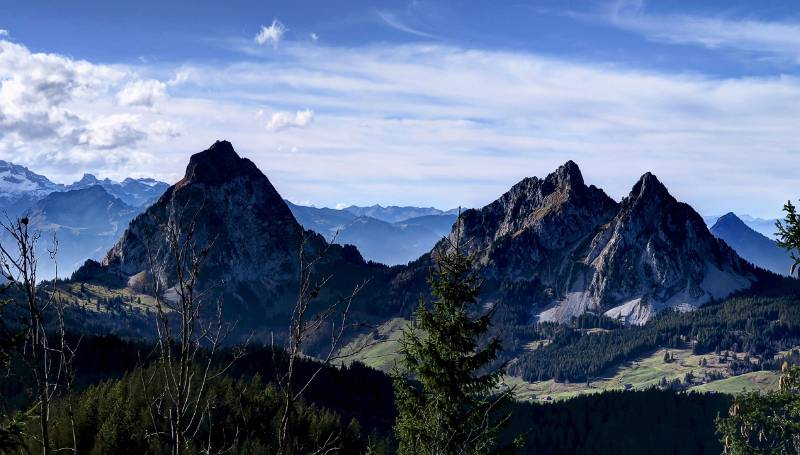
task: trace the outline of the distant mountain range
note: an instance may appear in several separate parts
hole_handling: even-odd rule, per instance
[[[708,230],[701,216],[686,204],[676,201],[654,175],[645,173],[622,202],[616,202],[597,187],[586,185],[577,164],[570,161],[545,178],[525,178],[489,206],[461,213],[462,230],[484,279],[482,302],[501,302],[519,325],[538,321],[566,321],[587,311],[600,312],[631,324],[641,324],[664,308],[690,309],[749,288],[759,280],[760,273]],[[154,218],[167,219],[177,216],[175,207],[203,207],[200,238],[215,238],[219,244],[207,275],[223,285],[223,292],[244,315],[260,311],[275,318],[287,311],[296,278],[296,250],[303,226],[329,232],[342,225],[341,233],[368,231],[376,243],[394,234],[398,224],[360,216],[350,219],[343,211],[294,206],[294,213],[253,163],[238,156],[229,143],[223,141],[192,157],[185,176],[141,216],[137,217],[104,261],[108,269],[130,281],[146,271],[143,242],[164,247],[164,240],[153,223]],[[338,278],[329,288],[332,297],[345,292],[362,279],[372,278],[363,296],[368,314],[385,316],[408,315],[425,285],[432,261],[428,253],[408,265],[389,268],[368,265],[355,247],[337,247],[323,267]],[[312,251],[323,249],[327,243],[320,235],[308,245]],[[419,227],[418,218],[399,222]],[[451,221],[434,218],[441,228]],[[163,276],[165,288],[172,284],[168,275]]]
[[[63,185],[55,184],[45,177],[35,173],[24,167],[5,161],[0,161],[0,212],[4,212],[13,217],[21,213],[39,199],[53,192],[63,190]]]
[[[160,197],[170,185],[149,178],[137,179],[128,178],[119,183],[108,179],[100,180],[90,174],[85,174],[81,180],[69,185],[58,184],[22,166],[0,160],[0,212],[12,217],[28,214],[32,227],[42,232],[41,247],[52,244],[53,233],[58,240],[58,273],[60,277],[68,276],[87,259],[100,259],[123,233],[131,219]],[[46,251],[43,247],[39,255],[39,277],[45,279],[55,276],[55,264],[44,256]],[[6,233],[0,233],[0,240],[6,239]]]
[[[586,310],[601,310],[634,323],[646,320],[654,310],[677,303],[695,306],[749,286],[754,277],[705,235],[691,208],[674,200],[655,177],[647,173],[621,205],[593,186],[586,186],[576,165],[570,161],[545,179],[524,179],[496,202],[479,210],[467,210],[461,215],[467,237],[473,237],[494,298],[509,299],[508,291],[526,294],[524,300],[546,309],[532,310],[530,316],[543,320],[565,320]],[[56,233],[60,241],[60,276],[68,274],[86,259],[100,259],[123,233],[129,221],[156,202],[169,185],[152,179],[127,179],[117,182],[87,174],[71,185],[60,185],[23,167],[0,161],[0,208],[11,214],[29,212],[34,226],[47,233]],[[436,243],[451,232],[458,211],[418,207],[351,206],[341,209],[308,207],[282,201],[298,224],[331,240],[337,232],[335,243],[355,245],[361,258],[388,265],[404,265],[413,261],[428,265],[427,254]],[[749,228],[746,223],[763,226],[774,221],[729,215],[705,218],[705,222],[716,221],[710,231],[753,264],[776,273],[787,274],[789,257],[769,239]],[[702,250],[711,264],[701,264],[693,258]],[[52,277],[53,269],[43,261],[42,277]],[[651,212],[648,219],[636,211]],[[414,276],[413,263],[406,276]]]
[[[107,178],[102,180],[97,179],[93,174],[84,174],[82,179],[68,186],[66,190],[73,190],[86,188],[94,186],[99,186],[103,188],[110,194],[132,207],[138,207],[143,209],[154,203],[166,190],[170,186],[166,183],[149,178],[143,178],[137,179],[127,178],[120,182],[113,181]]]
[[[782,275],[788,275],[793,262],[787,251],[779,247],[775,241],[756,231],[749,226],[741,219],[732,212],[718,218],[710,230],[717,237],[723,240],[729,245],[743,258],[760,267]]]
[[[40,241],[46,245],[52,243],[52,234],[58,239],[58,275],[62,278],[67,277],[88,259],[101,259],[122,234],[134,216],[140,212],[139,208],[130,206],[121,200],[108,193],[104,187],[96,185],[81,189],[53,192],[34,203],[28,211],[32,228],[40,231],[44,234]],[[48,278],[55,276],[55,264],[47,258],[41,256],[42,250],[40,250],[39,277]]]
[[[458,209],[442,210],[431,207],[393,206],[384,207],[376,204],[372,206],[362,207],[353,205],[345,208],[343,210],[351,213],[358,217],[368,217],[373,218],[390,223],[396,223],[414,218],[418,218],[426,216],[449,215],[453,216],[458,214]]]
[[[360,207],[352,206],[340,210],[336,209],[299,206],[287,201],[288,206],[300,224],[323,235],[329,240],[335,238],[335,243],[355,245],[366,259],[389,265],[405,264],[427,253],[441,238],[449,233],[456,218],[455,214],[432,208],[402,207],[382,207],[378,205],[370,207]]]
[[[12,215],[17,215],[22,213],[40,199],[52,193],[83,189],[93,186],[101,186],[110,194],[132,207],[145,208],[156,200],[170,186],[166,183],[149,178],[132,179],[127,178],[121,182],[113,181],[107,178],[99,181],[93,174],[85,174],[80,180],[68,185],[54,183],[44,176],[33,172],[22,166],[0,160],[0,210]]]
[[[387,206],[374,205],[369,207],[350,206],[344,209],[306,207],[286,202],[299,223],[331,239],[338,229],[337,244],[354,244],[361,250],[366,259],[390,265],[406,264],[425,253],[451,229],[457,210],[444,211],[434,208]],[[33,210],[43,212],[37,203],[52,193],[63,193],[95,187],[102,187],[107,194],[122,202],[124,207],[114,204],[103,204],[120,210],[116,214],[91,212],[102,219],[97,222],[114,226],[130,213],[137,214],[156,202],[170,185],[148,178],[133,179],[127,178],[120,182],[98,178],[91,174],[85,174],[80,180],[68,185],[58,184],[22,166],[0,160],[0,210],[14,216]],[[108,238],[110,232],[120,235],[126,226],[122,225],[119,231],[103,231],[102,235],[82,225],[82,213],[71,213],[78,207],[85,207],[78,199],[97,194],[82,192],[70,196],[75,203],[60,208],[59,223],[41,222],[39,226],[61,226],[51,230],[63,238],[61,244],[60,273],[70,273],[87,258],[99,259],[110,246]],[[52,274],[49,266],[45,266],[40,276],[49,278]],[[81,231],[80,238],[65,233]],[[67,252],[66,239],[73,243]],[[69,220],[71,214],[76,218]],[[69,232],[64,226],[72,228]]]

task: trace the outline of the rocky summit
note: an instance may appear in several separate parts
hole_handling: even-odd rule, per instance
[[[156,278],[165,290],[176,285],[168,240],[160,226],[169,221],[187,226],[194,218],[196,222],[195,239],[198,245],[213,243],[202,273],[200,286],[224,298],[227,317],[245,327],[283,323],[290,313],[297,291],[299,268],[299,251],[301,240],[306,235],[305,254],[312,258],[328,246],[321,236],[302,229],[283,200],[265,175],[249,160],[238,155],[228,141],[218,141],[208,149],[191,157],[184,178],[168,189],[156,203],[134,219],[120,240],[108,253],[103,262],[105,269],[126,278],[130,286],[141,286],[149,281],[148,249],[158,265]],[[333,245],[319,267],[320,277],[328,272],[336,275],[326,288],[327,295],[332,298],[351,289],[370,268],[353,247]]]
[[[577,165],[569,161],[544,179],[525,178],[494,202],[481,209],[467,211],[462,214],[460,228],[468,249],[476,255],[485,282],[483,298],[491,302],[501,302],[514,309],[521,319],[544,321],[567,321],[588,311],[597,312],[634,324],[644,323],[655,313],[665,308],[690,309],[749,287],[756,279],[750,266],[739,258],[734,251],[709,232],[702,218],[688,205],[675,200],[656,176],[646,173],[634,186],[628,197],[618,204],[595,186],[587,186]]]

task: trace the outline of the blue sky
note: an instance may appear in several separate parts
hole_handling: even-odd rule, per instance
[[[613,198],[623,198],[640,174],[653,170],[679,198],[708,214],[735,211],[760,216],[777,216],[784,200],[799,197],[796,184],[800,169],[800,5],[794,1],[662,1],[465,1],[201,1],[169,2],[46,1],[0,2],[0,158],[17,162],[66,183],[86,171],[105,177],[154,176],[171,182],[180,177],[188,156],[222,137],[231,140],[240,153],[253,159],[286,197],[298,202],[329,206],[372,203],[475,207],[489,202],[524,176],[544,175],[569,158],[579,163],[587,181],[604,188]]]

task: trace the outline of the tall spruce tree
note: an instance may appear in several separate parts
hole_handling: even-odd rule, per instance
[[[433,298],[430,305],[422,298],[413,321],[404,331],[400,344],[400,371],[396,373],[394,381],[398,414],[395,429],[401,454],[482,454],[498,452],[497,434],[510,416],[503,408],[512,399],[510,390],[498,390],[503,372],[503,368],[487,371],[501,349],[500,339],[494,338],[485,343],[480,343],[490,325],[492,311],[475,316],[481,281],[473,270],[473,257],[462,252],[460,229],[456,229],[455,237],[434,252],[435,266],[429,281]]]

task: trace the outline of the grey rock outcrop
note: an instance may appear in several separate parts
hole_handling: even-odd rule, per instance
[[[543,321],[566,321],[587,311],[600,312],[629,323],[640,324],[665,307],[687,310],[749,287],[755,280],[750,267],[732,250],[709,232],[703,220],[689,205],[676,201],[654,175],[647,173],[636,183],[629,196],[618,204],[599,189],[585,184],[578,166],[570,161],[544,179],[526,178],[497,200],[482,209],[465,211],[461,218],[462,237],[468,241],[467,249],[474,254],[485,281],[483,298],[489,302],[504,302],[522,317]]]
[[[103,264],[107,269],[135,280],[149,272],[148,251],[152,253],[158,267],[157,278],[165,289],[174,286],[176,282],[167,239],[159,225],[166,222],[189,223],[192,218],[196,219],[195,241],[201,245],[213,243],[201,275],[200,287],[224,297],[227,315],[246,326],[255,326],[270,321],[284,325],[296,295],[299,266],[298,253],[303,231],[284,201],[266,177],[249,159],[239,157],[229,142],[219,140],[207,150],[192,156],[183,179],[168,189],[156,203],[134,219],[120,240],[106,255]],[[326,271],[336,270],[337,279],[328,286],[329,295],[348,289],[362,277],[368,267],[354,247],[333,245],[319,268],[321,277]],[[305,251],[312,258],[328,245],[322,237],[308,231]]]

